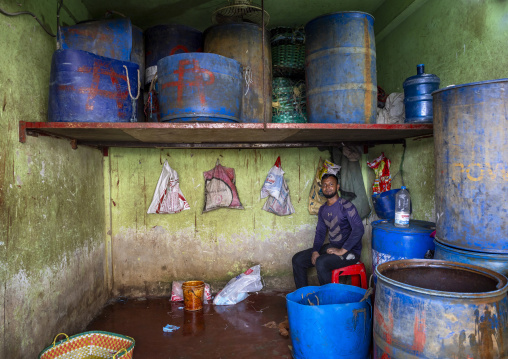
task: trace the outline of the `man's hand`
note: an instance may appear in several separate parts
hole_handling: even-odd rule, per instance
[[[337,248],[331,247],[326,250],[327,254],[334,254],[340,256],[341,256],[347,253],[347,250],[343,248],[339,249]]]
[[[315,251],[312,254],[311,261],[314,266],[315,264],[317,259],[320,255],[319,252]]]

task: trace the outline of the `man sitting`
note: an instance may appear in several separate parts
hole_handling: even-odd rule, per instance
[[[362,247],[361,241],[364,231],[363,224],[355,206],[351,202],[339,197],[338,192],[339,186],[337,177],[332,174],[326,173],[322,176],[321,185],[323,194],[327,198],[327,202],[320,207],[318,214],[318,220],[313,247],[295,254],[292,259],[293,271],[295,283],[297,289],[308,285],[307,269],[313,266],[316,267],[319,283],[322,285],[331,283],[333,270],[355,264],[359,261]],[[327,231],[329,235],[329,244],[323,245]]]

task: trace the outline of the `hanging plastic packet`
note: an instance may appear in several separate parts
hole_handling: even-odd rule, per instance
[[[261,189],[261,198],[269,197],[266,201],[263,207],[263,210],[282,216],[285,215],[289,215],[295,213],[295,210],[291,202],[289,194],[289,189],[287,185],[281,165],[280,157],[278,157],[274,165],[270,170]]]
[[[244,209],[240,201],[236,187],[235,170],[232,168],[228,168],[221,165],[220,164],[219,160],[217,160],[216,165],[213,169],[203,173],[205,181],[205,201],[203,211],[203,213],[220,208],[225,208]]]
[[[183,194],[179,186],[179,178],[177,172],[169,166],[168,162],[165,161],[160,177],[158,181],[152,201],[147,213],[156,214],[168,214],[181,212],[183,210],[189,210],[190,207]]]
[[[308,209],[310,214],[314,214],[317,215],[320,207],[326,202],[326,198],[323,194],[321,187],[321,179],[323,175],[327,173],[332,174],[336,176],[340,170],[341,166],[335,164],[327,160],[323,161],[320,157],[315,177],[309,195],[309,204]]]
[[[373,169],[376,177],[372,188],[373,194],[376,194],[388,191],[391,189],[391,182],[390,167],[391,161],[385,156],[383,152],[379,157],[370,162],[367,162],[368,167]]]

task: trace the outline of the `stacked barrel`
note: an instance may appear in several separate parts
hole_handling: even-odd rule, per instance
[[[444,88],[433,93],[434,109],[434,130],[436,177],[436,208],[437,222],[436,245],[436,258],[474,264],[492,269],[504,275],[508,275],[508,132],[508,114],[506,110],[508,103],[508,79],[502,79],[461,85]]]

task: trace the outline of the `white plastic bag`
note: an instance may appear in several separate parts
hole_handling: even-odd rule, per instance
[[[295,214],[295,210],[291,202],[289,193],[289,189],[287,185],[286,181],[283,177],[283,180],[280,193],[279,198],[277,198],[270,196],[266,201],[262,209],[264,210],[281,216]]]
[[[271,196],[277,199],[279,198],[281,190],[283,183],[283,178],[284,172],[281,167],[280,157],[278,157],[273,167],[269,171],[261,190],[261,199]]]
[[[170,167],[167,161],[165,161],[159,180],[156,187],[152,202],[148,209],[147,213],[177,213],[191,208],[183,195],[183,194],[179,186],[179,180],[177,172]]]
[[[243,273],[230,280],[226,286],[217,294],[213,302],[216,305],[233,305],[243,300],[248,296],[248,292],[253,292],[261,290],[263,286],[260,273],[260,264],[252,267]]]
[[[295,211],[290,199],[288,186],[284,177],[284,172],[281,167],[281,161],[279,156],[274,165],[270,170],[261,189],[261,198],[269,197],[266,201],[262,209],[264,210],[281,216],[293,214]]]
[[[403,93],[392,93],[387,97],[385,106],[383,109],[377,108],[377,116],[376,123],[381,124],[393,124],[404,123],[405,118],[404,95]]]

